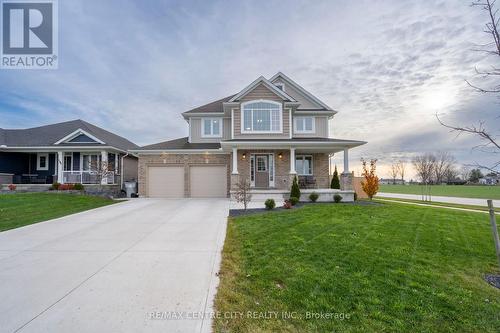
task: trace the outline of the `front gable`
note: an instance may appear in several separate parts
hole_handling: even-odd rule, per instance
[[[285,101],[294,102],[295,100],[290,96],[263,77],[261,76],[256,80],[246,87],[239,93],[232,98],[229,102],[237,102],[255,99],[270,99],[276,101]]]
[[[56,142],[54,143],[55,145],[64,144],[105,144],[105,142],[104,142],[95,136],[86,131],[82,129],[79,129],[67,135]]]

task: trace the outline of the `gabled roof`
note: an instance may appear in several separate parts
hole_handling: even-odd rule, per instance
[[[312,94],[306,90],[301,86],[287,76],[281,72],[279,72],[273,76],[269,81],[271,82],[275,82],[278,78],[280,78],[288,84],[292,86],[297,90],[310,99],[324,108],[325,110],[334,111],[334,110],[327,105]]]
[[[223,112],[223,103],[227,102],[235,96],[237,96],[234,94],[232,95],[213,102],[203,105],[188,111],[184,112],[184,114],[193,113],[202,113],[206,112],[210,113],[219,112]]]
[[[228,101],[231,102],[236,102],[250,92],[256,87],[260,84],[262,84],[266,87],[284,100],[287,101],[295,102],[295,99],[294,99],[262,76],[258,78],[236,95]]]
[[[71,138],[71,135],[81,132],[87,133],[99,141],[91,144],[85,142],[85,146],[90,146],[94,145],[98,147],[103,145],[110,146],[123,150],[133,149],[139,146],[122,137],[79,119],[75,120],[27,129],[6,129],[0,130],[0,146],[4,145],[8,147],[45,147],[50,146],[54,147],[63,146],[81,146],[81,143],[76,143],[64,142],[64,138]]]

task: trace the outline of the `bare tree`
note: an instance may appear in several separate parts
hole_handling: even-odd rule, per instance
[[[434,171],[436,159],[434,155],[428,153],[423,155],[415,156],[412,162],[417,174],[417,175],[421,182],[422,186],[422,200],[424,201],[431,200],[431,196],[430,192],[431,190],[430,185]]]
[[[484,52],[500,59],[500,36],[499,32],[500,26],[500,19],[496,5],[496,0],[477,0],[472,3],[472,6],[479,7],[488,14],[488,21],[484,27],[484,32],[491,36],[494,41],[486,44],[478,45],[477,51]],[[500,153],[500,144],[496,135],[487,129],[484,121],[480,121],[476,124],[466,126],[462,126],[446,124],[436,115],[439,123],[453,132],[457,132],[459,136],[461,133],[476,135],[481,139],[483,143],[475,148],[480,148],[489,153]],[[476,72],[480,77],[488,79],[500,79],[500,67],[493,66],[487,70],[480,70],[476,68]],[[500,84],[496,83],[492,88],[483,88],[471,83],[467,81],[468,84],[477,91],[484,93],[500,93]],[[496,174],[500,174],[500,160],[488,166],[476,163],[477,167],[487,170]]]
[[[92,174],[92,175],[95,179],[96,183],[99,184],[99,189],[102,193],[102,186],[103,180],[108,179],[110,175],[114,174],[113,173],[112,169],[112,165],[106,161],[99,161],[91,163],[90,167]]]
[[[460,171],[460,176],[462,180],[467,181],[469,180],[471,174],[471,170],[469,166],[463,165]]]
[[[404,185],[404,179],[406,168],[406,162],[403,160],[399,160],[397,164],[398,168],[399,174],[401,177],[402,182]]]
[[[435,156],[434,178],[435,182],[439,184],[445,181],[448,173],[449,173],[455,162],[455,159],[450,153],[442,151],[444,152],[438,152]]]
[[[397,163],[392,163],[389,171],[392,181],[393,185],[396,184],[396,178],[398,177],[399,173],[399,171]]]
[[[243,203],[244,207],[244,210],[247,210],[248,203],[251,201],[252,195],[250,191],[251,189],[251,185],[249,181],[243,178],[241,178],[236,185],[235,198],[238,203]]]
[[[456,169],[454,165],[450,165],[445,172],[444,176],[444,180],[449,184],[449,183],[453,183],[457,178],[459,173],[457,169]]]

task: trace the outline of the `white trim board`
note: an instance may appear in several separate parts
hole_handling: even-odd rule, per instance
[[[104,142],[93,135],[84,130],[80,128],[78,129],[71,133],[54,143],[56,145],[66,142],[82,134],[90,138],[96,142],[94,143],[106,144]],[[95,142],[81,142],[81,144],[91,143]],[[77,143],[71,142],[71,144],[79,144]]]

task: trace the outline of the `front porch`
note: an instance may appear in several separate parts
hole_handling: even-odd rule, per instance
[[[64,151],[52,152],[48,151],[26,152],[0,152],[0,184],[40,185],[47,184],[51,184],[57,182],[62,184],[67,183],[78,183],[86,185],[94,184],[109,185],[120,184],[120,160],[118,152],[98,151]]]

